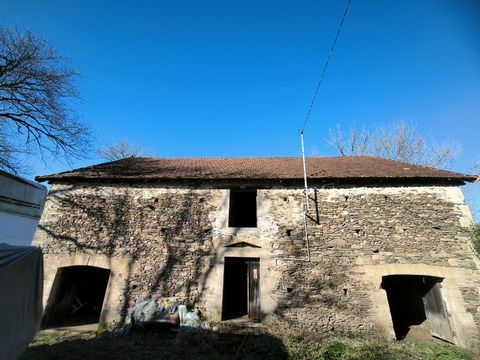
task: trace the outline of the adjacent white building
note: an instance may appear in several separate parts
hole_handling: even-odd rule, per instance
[[[0,170],[0,243],[5,243],[18,246],[30,246],[43,210],[47,193],[47,188],[42,185],[5,172]]]

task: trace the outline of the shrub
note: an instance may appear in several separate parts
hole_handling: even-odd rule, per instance
[[[472,242],[475,250],[477,254],[477,256],[480,256],[480,224],[473,224],[470,230]]]

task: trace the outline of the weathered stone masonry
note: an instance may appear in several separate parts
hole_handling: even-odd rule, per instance
[[[379,330],[391,335],[393,331],[385,293],[380,287],[382,276],[392,274],[416,274],[443,277],[442,291],[458,345],[469,346],[479,342],[480,314],[479,299],[480,279],[479,264],[471,248],[465,228],[471,219],[459,188],[444,186],[376,187],[346,187],[338,189],[319,189],[317,193],[318,215],[311,209],[308,226],[311,255],[311,262],[288,260],[283,258],[307,259],[303,227],[303,191],[298,187],[257,189],[257,228],[228,228],[229,188],[199,187],[193,188],[180,185],[148,184],[76,183],[71,185],[53,184],[35,242],[43,248],[46,266],[45,303],[57,268],[62,266],[95,264],[112,270],[102,314],[103,321],[110,325],[123,323],[126,309],[140,299],[155,294],[178,297],[182,302],[198,307],[208,317],[220,320],[223,282],[223,263],[226,256],[242,256],[260,258],[261,305],[264,321],[288,321],[289,325],[300,329],[317,332],[338,331],[367,333]],[[241,247],[228,246],[240,242],[256,245]]]

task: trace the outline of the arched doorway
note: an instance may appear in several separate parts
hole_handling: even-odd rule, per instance
[[[103,303],[110,275],[110,270],[92,266],[71,266],[58,268],[52,288],[50,293],[42,323],[42,328],[91,324],[98,323],[100,318]]]

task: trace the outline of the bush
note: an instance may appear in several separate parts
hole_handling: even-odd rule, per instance
[[[471,232],[471,237],[474,248],[477,254],[477,256],[480,256],[480,224],[473,224],[470,230]]]

